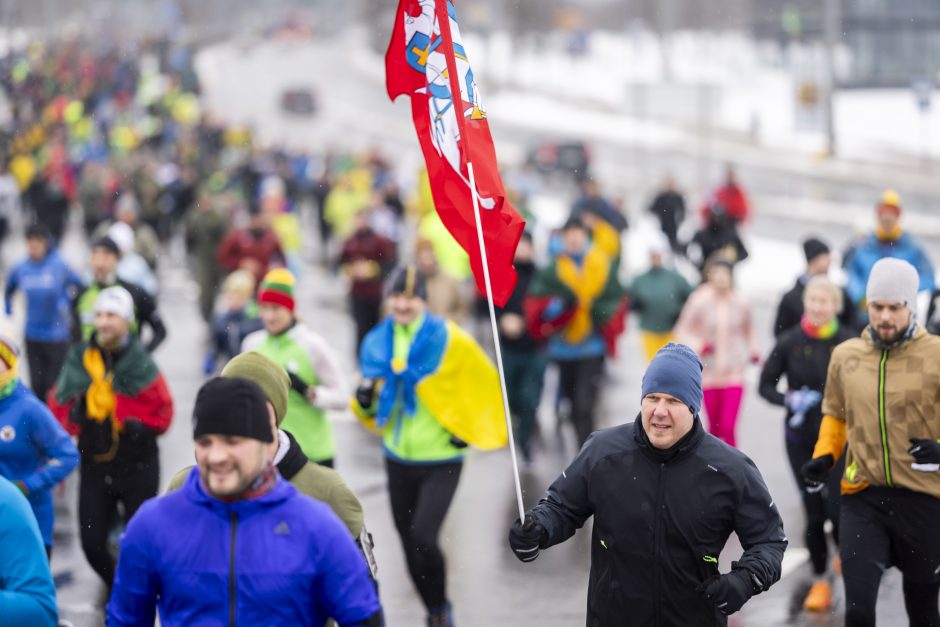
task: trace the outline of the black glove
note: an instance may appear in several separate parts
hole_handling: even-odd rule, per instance
[[[516,557],[524,563],[534,561],[538,556],[545,530],[531,515],[526,515],[524,524],[518,518],[513,524],[508,534],[509,543]]]
[[[143,438],[151,434],[150,429],[141,422],[135,418],[127,418],[123,425],[124,437],[130,441],[137,442]]]
[[[84,394],[77,398],[70,408],[68,416],[68,421],[77,426],[81,426],[86,418],[86,397]]]
[[[801,467],[801,474],[803,478],[805,487],[808,492],[816,492],[820,491],[827,481],[828,475],[834,464],[834,459],[832,455],[827,454],[810,460]]]
[[[928,439],[910,438],[911,446],[908,451],[914,458],[916,463],[921,464],[940,464],[940,443],[934,440]]]
[[[356,391],[355,397],[357,402],[363,410],[368,410],[372,405],[374,398],[377,382],[373,379],[363,379]]]
[[[292,372],[288,372],[289,377],[291,382],[291,388],[295,390],[299,393],[306,398],[306,394],[309,386],[300,379],[296,374]]]
[[[715,605],[718,610],[727,616],[740,610],[743,606],[757,591],[750,574],[745,568],[734,569],[729,573],[712,577],[697,587],[696,592]]]

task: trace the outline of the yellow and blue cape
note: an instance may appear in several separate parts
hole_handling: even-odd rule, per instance
[[[399,402],[406,416],[413,416],[419,400],[441,425],[459,439],[480,450],[493,450],[505,446],[508,439],[507,427],[503,414],[499,381],[496,369],[482,349],[469,334],[452,322],[427,314],[413,341],[406,364],[395,364],[393,359],[394,323],[391,317],[386,318],[364,339],[360,352],[360,365],[363,378],[385,380],[377,398],[376,426],[380,428],[385,425]]]

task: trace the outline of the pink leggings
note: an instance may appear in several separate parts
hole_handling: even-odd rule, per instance
[[[735,428],[741,404],[743,393],[743,386],[728,386],[730,387],[705,389],[703,393],[704,397],[704,403],[709,422],[709,433],[735,447]]]

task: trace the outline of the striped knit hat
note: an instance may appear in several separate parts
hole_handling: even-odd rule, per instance
[[[258,303],[279,305],[288,309],[293,312],[295,308],[295,300],[294,295],[295,279],[291,272],[283,268],[279,268],[270,271],[265,275],[260,284],[258,294]]]

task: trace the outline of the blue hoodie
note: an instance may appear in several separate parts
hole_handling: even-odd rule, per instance
[[[45,546],[52,546],[54,511],[51,489],[69,475],[79,463],[79,454],[70,437],[44,404],[37,399],[31,390],[18,381],[10,394],[0,399],[0,475],[12,481],[22,481],[28,492],[28,498],[38,523]]]
[[[18,288],[24,292],[26,299],[26,323],[25,336],[27,340],[46,342],[68,342],[71,337],[71,299],[84,287],[81,279],[66,263],[55,250],[50,250],[44,258],[37,262],[28,258],[16,265],[9,274],[5,290],[5,310],[7,315],[11,315],[13,294]]]
[[[0,478],[0,568],[0,624],[7,625],[38,627],[55,626],[58,620],[54,586],[47,558],[36,522],[26,500],[12,483]]]
[[[182,489],[144,503],[131,520],[122,539],[113,590],[107,609],[107,626],[153,627],[156,608],[163,627],[198,625],[281,625],[321,627],[330,616],[341,626],[363,624],[381,608],[363,558],[345,526],[326,505],[298,493],[293,486],[279,477],[272,490],[258,498],[227,503],[211,498],[201,486],[198,468],[192,469]]]

